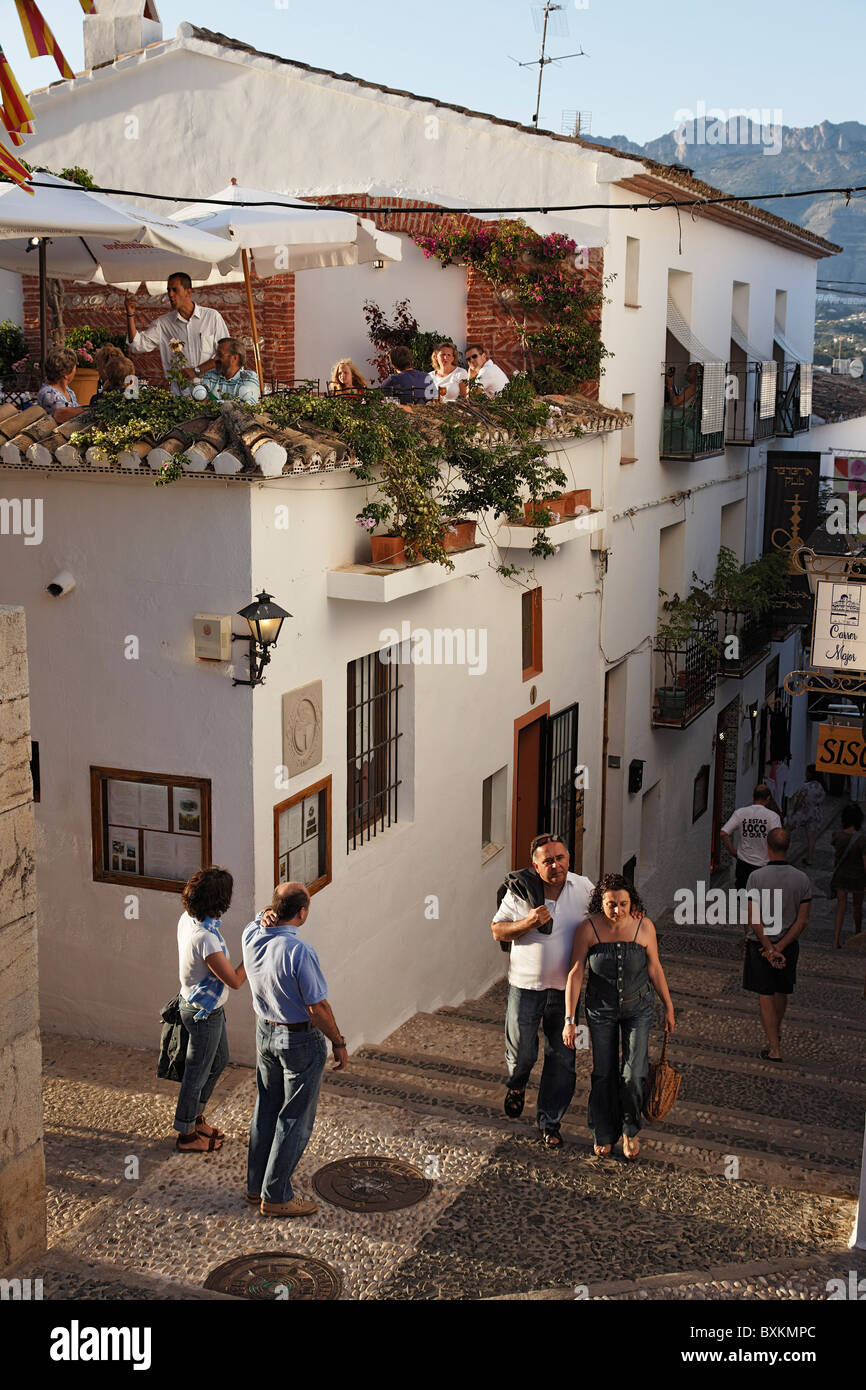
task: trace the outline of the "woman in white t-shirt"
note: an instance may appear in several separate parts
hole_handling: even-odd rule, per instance
[[[233,876],[224,868],[212,867],[198,871],[184,887],[181,897],[185,910],[178,922],[178,940],[181,1020],[189,1036],[183,1076],[173,1126],[178,1133],[176,1148],[181,1152],[209,1152],[222,1147],[223,1133],[207,1122],[204,1111],[218,1079],[230,1059],[223,1006],[230,989],[239,989],[247,979],[243,963],[236,971],[230,963],[228,949],[221,933],[221,917],[231,904]]]
[[[433,379],[439,399],[456,400],[460,399],[459,383],[468,379],[468,373],[466,369],[458,365],[456,349],[452,343],[442,342],[433,347],[431,357]]]

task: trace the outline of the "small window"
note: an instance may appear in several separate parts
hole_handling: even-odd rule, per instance
[[[503,767],[490,776],[484,779],[482,790],[482,863],[495,856],[505,846],[506,815],[507,767]]]
[[[693,790],[693,807],[692,822],[696,822],[707,810],[709,797],[710,765],[702,765],[694,781]]]
[[[322,780],[287,799],[274,807],[274,883],[290,881],[304,883],[311,895],[331,882],[331,776]]]
[[[622,411],[632,416],[631,422],[621,431],[621,451],[620,464],[626,464],[637,462],[635,440],[635,395],[623,393],[622,398]]]
[[[626,252],[624,302],[626,307],[639,308],[639,270],[640,244],[638,238],[626,237]]]
[[[539,586],[522,594],[522,677],[524,681],[541,674],[543,668],[542,657],[542,591]]]
[[[399,674],[401,651],[399,644],[347,663],[347,853],[398,822],[398,790],[401,784],[398,772],[401,710],[399,695],[403,687]]]
[[[205,779],[98,767],[91,767],[93,880],[178,892],[198,869],[211,865],[211,782]]]
[[[32,783],[32,799],[34,803],[40,802],[41,796],[41,783],[39,753],[39,744],[35,741],[31,741],[30,771]]]

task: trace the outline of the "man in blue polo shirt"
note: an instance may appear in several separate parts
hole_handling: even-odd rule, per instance
[[[263,1216],[292,1217],[311,1215],[317,1210],[317,1203],[294,1196],[291,1178],[309,1140],[313,1127],[327,1054],[326,1037],[332,1042],[336,1070],[345,1068],[348,1053],[327,999],[327,987],[315,950],[297,935],[309,916],[310,896],[301,883],[287,882],[276,887],[272,907],[245,928],[242,939],[243,957],[257,1019],[257,1100],[249,1137],[247,1201],[259,1203]]]

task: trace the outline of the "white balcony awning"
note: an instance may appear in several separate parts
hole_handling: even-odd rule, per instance
[[[777,320],[774,325],[774,338],[776,343],[783,349],[786,360],[790,360],[796,362],[806,362],[808,359],[808,355],[795,348],[787,338]]]
[[[703,365],[703,378],[701,422],[701,433],[706,435],[722,431],[724,418],[726,363],[710,352],[696,336],[683,318],[670,295],[667,302],[667,328],[688,352],[691,359]]]

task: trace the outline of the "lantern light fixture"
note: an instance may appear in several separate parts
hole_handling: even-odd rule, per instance
[[[284,620],[292,615],[281,608],[266,591],[261,591],[252,602],[239,611],[238,615],[247,621],[250,631],[248,635],[232,634],[232,640],[248,641],[249,645],[249,667],[250,677],[247,681],[233,678],[233,685],[244,685],[255,686],[263,682],[263,669],[270,661],[270,649],[276,645]]]

